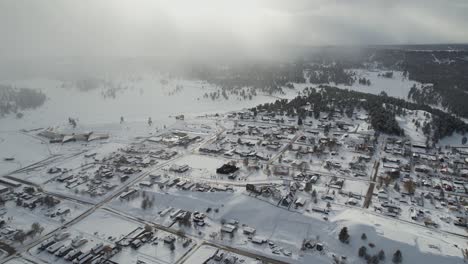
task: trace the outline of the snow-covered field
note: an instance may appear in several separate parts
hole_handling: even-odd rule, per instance
[[[51,154],[48,146],[41,141],[28,135],[14,131],[0,131],[0,175],[7,173],[7,172],[12,171],[31,164],[46,158]],[[10,161],[6,161],[5,158],[13,158],[14,160]]]
[[[274,98],[260,95],[250,100],[214,100],[203,98],[205,92],[214,91],[215,87],[199,81],[178,80],[172,79],[165,85],[161,84],[159,76],[144,75],[140,80],[132,82],[125,80],[112,80],[127,88],[116,92],[115,98],[111,97],[104,98],[102,94],[106,88],[102,87],[86,91],[82,91],[74,87],[62,87],[62,82],[55,80],[43,80],[0,81],[0,83],[5,84],[42,90],[48,97],[44,105],[34,110],[24,111],[24,116],[21,120],[11,116],[0,119],[0,126],[2,130],[9,129],[47,127],[66,123],[69,117],[79,119],[78,124],[95,125],[118,123],[122,115],[126,121],[140,121],[145,122],[151,116],[156,126],[172,123],[172,116],[179,114],[194,115],[218,111],[225,112],[250,107],[273,100]],[[177,85],[184,87],[181,91],[173,92]]]
[[[420,144],[425,144],[427,138],[424,134],[422,128],[426,122],[430,122],[430,114],[424,111],[416,110],[418,111],[408,111],[409,114],[405,116],[396,116],[396,119],[400,126],[404,131],[405,135],[413,142],[422,143]],[[427,114],[429,118],[425,116]]]
[[[386,78],[377,75],[384,73],[385,71],[374,70],[354,69],[349,70],[355,72],[357,78],[363,78],[370,79],[371,85],[364,85],[360,84],[356,81],[352,86],[338,85],[339,88],[347,89],[362,92],[375,94],[379,94],[384,90],[387,94],[387,95],[399,98],[406,99],[409,91],[411,87],[415,84],[419,84],[418,82],[412,81],[403,76],[403,72],[399,71],[393,71],[393,78]]]

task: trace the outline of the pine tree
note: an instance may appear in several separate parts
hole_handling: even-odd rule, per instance
[[[381,249],[378,254],[379,261],[380,260],[382,261],[385,260],[385,251],[384,253],[383,249]]]
[[[358,251],[358,255],[359,257],[363,257],[365,256],[367,252],[367,248],[365,246],[361,246],[363,247],[360,247]]]
[[[366,234],[364,232],[361,237],[362,240],[366,240],[367,238]]]
[[[350,236],[349,236],[347,227],[343,227],[340,232],[339,235],[339,240],[343,243],[348,243],[349,241]]]
[[[392,260],[393,263],[401,263],[402,261],[402,254],[400,250],[397,250],[394,254]]]
[[[26,238],[26,234],[23,230],[19,230],[14,234],[13,239],[15,241],[17,241],[21,243],[22,245],[23,243]]]
[[[379,259],[377,255],[373,255],[375,256],[370,257],[367,262],[368,263],[373,264],[377,264],[379,263]]]

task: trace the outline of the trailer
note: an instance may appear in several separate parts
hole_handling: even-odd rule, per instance
[[[64,258],[64,259],[68,261],[72,261],[76,258],[82,254],[82,252],[78,250],[74,249],[69,252],[68,253]]]
[[[72,246],[76,248],[80,247],[88,242],[88,240],[84,238],[78,238],[72,241]]]
[[[66,254],[72,250],[73,250],[73,247],[70,245],[66,245],[68,246],[64,246],[58,250],[55,254],[55,256],[60,257],[64,257]]]
[[[83,253],[78,256],[74,259],[73,263],[76,264],[80,263],[80,261],[88,257],[89,256],[93,256],[92,252],[86,252],[88,253]]]
[[[101,253],[102,249],[103,251],[104,245],[103,243],[99,243],[95,245],[91,250],[92,253],[95,254],[99,254],[100,251]]]
[[[92,260],[95,256],[92,254],[90,253],[86,255],[80,260],[78,260],[78,258],[73,261],[74,264],[83,264],[88,262]]]
[[[177,210],[173,212],[170,214],[170,218],[175,218],[182,210],[181,209],[177,209]]]
[[[38,249],[40,250],[44,250],[50,246],[56,243],[57,242],[53,239],[49,239],[41,243]]]
[[[53,254],[63,247],[64,247],[64,245],[59,243],[56,243],[52,245],[47,248],[47,252],[51,253],[52,254]]]
[[[165,209],[160,212],[159,215],[163,217],[169,213],[169,212],[173,210],[173,208],[171,207],[169,207]]]

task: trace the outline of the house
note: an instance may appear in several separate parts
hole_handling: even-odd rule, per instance
[[[135,189],[129,189],[129,190],[125,192],[120,195],[120,199],[126,199],[128,200],[134,196],[137,192],[137,190]]]
[[[169,212],[173,210],[173,207],[169,207],[159,212],[159,215],[163,217],[167,215]]]
[[[334,178],[336,179],[332,179],[329,184],[330,188],[334,188],[339,189],[343,188],[344,183],[344,179],[338,178]]]
[[[200,152],[205,153],[220,153],[223,149],[218,146],[208,146],[204,147],[201,147],[199,150]]]
[[[163,241],[165,242],[163,243],[169,244],[173,244],[175,242],[176,238],[172,235],[167,235],[169,236],[164,237]]]
[[[235,150],[234,153],[235,153],[242,157],[254,157],[256,155],[256,151],[254,150]]]
[[[256,231],[257,230],[251,227],[245,226],[243,229],[243,233],[246,235],[251,236],[255,235]]]
[[[1,185],[0,183],[0,195],[8,194],[10,192],[10,188],[4,185]]]
[[[50,128],[48,129],[47,129],[38,133],[39,136],[52,140],[59,139],[63,138],[63,134],[57,132]]]
[[[387,200],[388,199],[388,195],[386,191],[382,189],[380,190],[379,190],[377,195],[379,199]]]
[[[416,172],[427,173],[431,170],[430,169],[428,166],[422,165],[417,165],[419,166],[415,166],[415,170]]]
[[[307,162],[303,160],[295,160],[291,163],[291,167],[292,166],[296,168],[306,168],[304,167],[308,166],[308,162]]]
[[[259,236],[254,236],[251,241],[253,242],[251,243],[259,244],[263,244],[267,242],[267,239],[263,237]]]
[[[254,155],[259,159],[265,161],[269,160],[269,158],[266,154],[259,152],[258,152]]]
[[[281,202],[283,206],[289,206],[294,200],[294,194],[291,192],[289,192],[288,195],[287,195],[283,198]]]
[[[159,174],[150,174],[149,176],[151,181],[156,181],[160,179],[161,177],[161,175]]]
[[[224,185],[216,185],[212,187],[212,190],[221,191],[227,191],[228,189],[228,187]]]
[[[107,139],[109,138],[109,134],[103,133],[94,133],[94,132],[90,134],[87,139],[88,142],[96,140],[100,140]]]
[[[11,186],[15,188],[17,188],[21,186],[21,184],[15,181],[8,179],[4,177],[1,177],[0,179],[0,183],[4,184],[5,185]]]
[[[289,167],[282,166],[278,166],[274,168],[274,173],[277,175],[285,176],[289,175]]]
[[[459,173],[459,175],[462,177],[466,177],[464,178],[468,177],[468,169],[461,169]]]
[[[304,206],[306,201],[305,198],[301,197],[300,197],[296,199],[295,204],[297,206],[302,206],[300,207]]]
[[[130,177],[126,174],[120,176],[120,181],[123,182],[125,181]]]
[[[178,209],[176,210],[170,214],[170,218],[173,219],[173,218],[177,218],[177,217],[182,211],[182,209]]]
[[[227,233],[232,233],[237,230],[237,226],[230,224],[225,224],[221,227],[221,231]]]
[[[316,248],[318,251],[322,251],[324,247],[322,243],[318,243],[316,244]]]
[[[422,149],[426,149],[427,148],[426,144],[420,143],[413,143],[412,146],[414,148]]]
[[[218,249],[215,253],[212,258],[216,261],[220,261],[222,260],[224,256],[224,252]]]
[[[63,143],[72,142],[76,141],[76,139],[74,135],[67,135],[63,137],[62,142]]]
[[[189,166],[185,164],[183,165],[173,164],[172,166],[171,164],[170,171],[171,171],[179,173],[183,173],[189,170],[190,168]]]
[[[262,192],[261,188],[256,186],[257,185],[250,184],[246,184],[246,190],[254,193],[259,194]]]
[[[148,181],[143,181],[138,184],[142,187],[150,187],[154,184],[152,182]]]
[[[268,150],[275,151],[279,150],[281,147],[281,145],[279,144],[268,144],[266,147]]]
[[[355,206],[359,203],[358,202],[355,198],[351,197],[352,198],[349,198],[347,202],[345,203],[349,205]]]
[[[184,186],[187,182],[186,180],[182,180],[180,181],[175,185],[180,188]]]
[[[317,182],[319,176],[317,175],[315,175],[311,177],[310,180],[311,183],[314,184]]]

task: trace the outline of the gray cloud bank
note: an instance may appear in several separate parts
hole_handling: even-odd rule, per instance
[[[269,56],[282,50],[275,47],[338,45],[440,43],[468,43],[468,0],[300,0],[292,1],[266,0],[238,0],[234,1],[216,0],[66,0],[0,0],[0,58],[42,56],[46,57],[61,56],[93,57],[106,56],[171,56],[175,57],[194,56],[225,56],[241,54],[248,56]]]

